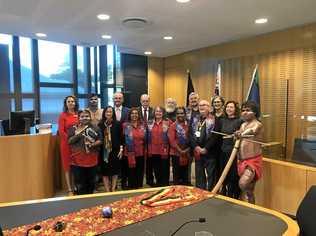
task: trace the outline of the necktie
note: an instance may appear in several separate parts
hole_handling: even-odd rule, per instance
[[[146,124],[148,119],[147,114],[147,108],[144,108],[144,121]]]
[[[116,115],[116,120],[119,121],[121,120],[121,115],[120,108],[116,108],[116,113],[115,111]]]

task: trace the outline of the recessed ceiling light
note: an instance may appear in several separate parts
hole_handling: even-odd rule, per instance
[[[101,14],[97,15],[97,18],[100,20],[109,20],[110,18],[110,16],[106,14]]]
[[[164,36],[163,38],[166,40],[172,40],[174,38],[171,36]]]
[[[150,51],[145,51],[144,54],[147,55],[151,55],[153,53]]]
[[[44,33],[36,33],[35,35],[38,37],[43,37],[41,38],[46,37],[48,36]]]
[[[268,22],[268,19],[266,18],[259,18],[255,20],[255,23],[258,24],[263,24]]]
[[[185,3],[190,2],[190,0],[175,0],[180,3]]]
[[[102,35],[102,38],[105,39],[111,39],[111,35]]]

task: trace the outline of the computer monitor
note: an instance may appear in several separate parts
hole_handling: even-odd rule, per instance
[[[34,126],[35,124],[35,111],[16,111],[10,113],[10,128],[11,134],[28,134],[30,131],[30,127]]]

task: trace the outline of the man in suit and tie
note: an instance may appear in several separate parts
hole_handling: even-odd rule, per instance
[[[147,120],[152,120],[154,118],[153,109],[154,108],[150,107],[150,98],[148,94],[143,94],[142,96],[141,94],[140,100],[141,106],[139,108],[139,112],[141,116],[141,118],[145,124],[149,121]]]
[[[116,92],[113,96],[114,109],[115,115],[115,119],[120,122],[121,126],[128,118],[129,108],[123,106],[124,98],[123,94],[120,92]],[[127,189],[127,180],[129,171],[128,164],[126,158],[122,158],[121,161],[121,172],[120,176],[121,180],[121,186],[123,190]]]
[[[115,119],[120,122],[122,123],[126,121],[127,121],[128,116],[129,108],[125,107],[122,105],[124,101],[124,97],[122,93],[121,92],[117,92],[113,95],[113,99],[115,114]]]
[[[142,96],[141,94],[140,100],[141,106],[138,108],[140,116],[144,123],[146,127],[147,128],[148,128],[147,125],[148,121],[154,119],[153,109],[154,108],[150,107],[150,98],[148,94],[143,94]],[[146,163],[146,184],[150,185],[148,186],[153,186],[154,182],[153,167],[151,158],[148,158],[147,156]],[[146,148],[148,148],[147,144],[146,143]]]

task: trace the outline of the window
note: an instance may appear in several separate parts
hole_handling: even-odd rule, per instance
[[[95,63],[94,56],[94,48],[92,48],[94,47],[90,48],[90,62],[91,78],[91,92],[94,93],[96,92],[95,76],[95,72],[94,69],[95,71],[94,67],[95,69],[94,61]]]
[[[22,100],[22,110],[25,111],[34,110],[34,99],[30,98],[25,98],[23,99]]]
[[[100,64],[99,61],[99,48],[98,46],[96,51],[97,53],[96,57],[97,55],[96,61],[96,65],[95,65],[97,68],[96,72],[97,72],[96,78],[97,82],[97,94],[100,94],[101,90],[100,77],[100,73],[99,68],[98,70]]]
[[[81,110],[87,108],[88,106],[88,99],[84,98],[79,98],[78,101],[79,105],[79,109]]]
[[[73,90],[70,88],[57,88],[41,87],[40,90],[40,99],[41,119],[41,123],[51,123],[55,124],[58,122],[58,118],[59,114],[63,111],[63,101],[65,97],[72,94]]]
[[[12,57],[13,51],[12,47],[13,43],[12,35],[0,34],[0,44],[3,44],[8,45],[9,57],[10,75],[10,92],[14,92],[14,88],[13,71],[13,55]]]
[[[112,45],[107,45],[107,79],[106,83],[109,84],[113,84],[114,82],[114,51],[114,46]]]
[[[114,106],[113,99],[114,92],[114,88],[105,88],[106,92],[104,93],[107,97],[107,104],[111,106]]]
[[[72,74],[70,66],[70,46],[65,44],[58,43],[40,40],[38,42],[39,66],[40,82],[57,83],[73,83],[72,78]]]
[[[121,90],[123,87],[123,74],[121,66],[121,54],[118,50],[118,48],[119,47],[115,46],[115,53],[116,69],[116,85],[117,91],[121,91]]]
[[[84,47],[78,46],[77,49],[77,66],[78,84],[78,93],[81,94],[87,94],[88,92],[88,82],[85,69],[84,60]]]
[[[31,40],[30,38],[20,37],[19,42],[20,50],[20,54],[21,74],[21,81],[22,93],[33,93],[34,91],[32,73],[32,61],[31,44]]]

